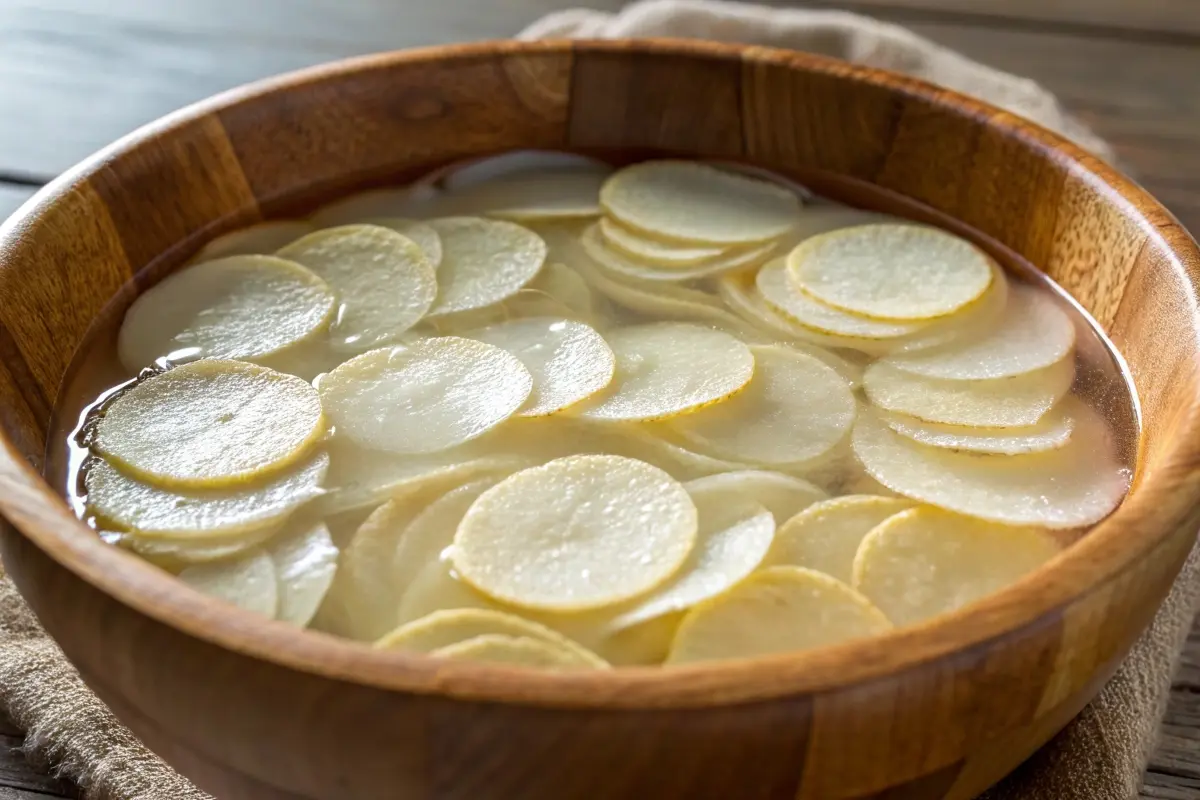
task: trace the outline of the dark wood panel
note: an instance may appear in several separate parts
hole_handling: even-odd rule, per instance
[[[0,183],[0,223],[4,220],[32,195],[37,191],[37,187]]]

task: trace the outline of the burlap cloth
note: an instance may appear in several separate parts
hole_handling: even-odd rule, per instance
[[[1053,128],[1103,156],[1111,156],[1105,143],[1062,111],[1054,97],[1033,82],[990,69],[895,26],[842,12],[773,9],[728,3],[656,0],[631,6],[615,16],[582,10],[556,12],[523,31],[521,38],[663,36],[716,39],[802,49],[912,74],[983,98]],[[14,590],[10,581],[0,573],[0,704],[18,727],[27,732],[25,751],[32,760],[79,784],[88,800],[188,800],[207,798],[143,747],[88,690]],[[1125,800],[1135,795],[1165,707],[1174,668],[1200,599],[1200,551],[1197,547],[1152,626],[1102,693],[1066,730],[987,796],[989,800]]]

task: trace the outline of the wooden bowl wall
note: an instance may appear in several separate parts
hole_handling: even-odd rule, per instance
[[[698,43],[644,42],[496,43],[422,50],[347,62],[237,91],[165,119],[121,141],[57,181],[0,230],[0,494],[5,563],[31,605],[91,686],[149,746],[221,800],[378,800],[382,798],[892,798],[967,799],[1000,778],[1064,725],[1094,695],[1150,620],[1191,546],[1200,518],[1197,247],[1171,216],[1135,185],[1059,138],[984,104],[908,79],[804,54]],[[513,148],[592,149],[746,159],[824,186],[879,187],[978,230],[1044,269],[1094,315],[1124,355],[1140,393],[1144,422],[1135,487],[1122,508],[1067,553],[1011,590],[939,622],[869,641],[793,656],[665,671],[644,669],[582,675],[532,675],[497,667],[432,662],[290,629],[193,594],[163,573],[95,539],[39,475],[51,409],[72,356],[98,312],[134,278],[144,286],[220,232],[358,187],[413,174],[446,161]]]

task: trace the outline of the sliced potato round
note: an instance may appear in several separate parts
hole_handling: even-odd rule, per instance
[[[134,374],[159,359],[189,360],[200,357],[225,358],[246,358],[268,355],[315,336],[330,324],[335,304],[334,294],[323,280],[300,265],[271,256],[237,255],[193,265],[173,274],[139,296],[127,311],[118,338],[118,354],[123,366]]]
[[[444,491],[474,478],[494,474],[507,474],[531,465],[525,458],[500,452],[489,456],[469,445],[465,448],[455,448],[427,455],[412,456],[368,450],[348,442],[335,441],[330,444],[331,465],[325,481],[326,493],[314,503],[316,510],[325,515],[337,514],[376,506],[393,497],[415,491],[428,492]]]
[[[192,588],[202,593],[255,613],[274,618],[278,609],[278,592],[276,572],[273,560],[260,550],[240,558],[189,566],[179,573],[178,578]]]
[[[781,524],[812,504],[825,500],[828,496],[824,490],[808,481],[778,472],[759,470],[738,470],[698,478],[685,483],[685,487],[694,498],[699,493],[708,498],[722,492],[731,504],[737,498],[754,501],[768,509],[777,523]]]
[[[319,453],[295,468],[243,487],[228,489],[172,490],[144,483],[126,475],[101,458],[91,462],[85,476],[88,509],[103,523],[134,531],[142,538],[159,539],[207,540],[216,544],[221,537],[242,535],[246,532],[279,524],[300,506],[321,495],[321,485],[331,460],[327,454]]]
[[[953,346],[959,342],[981,337],[993,330],[1002,317],[1007,306],[1009,293],[1009,281],[1002,267],[994,261],[990,263],[994,279],[982,296],[955,313],[933,320],[912,335],[889,341],[888,353],[897,355]]]
[[[826,304],[858,314],[886,320],[923,321],[951,314],[982,296],[992,281],[991,257],[966,240],[935,228],[905,224],[872,224],[839,230],[806,239],[789,254],[786,265],[792,279],[800,289]]]
[[[556,647],[572,651],[583,661],[591,661],[597,667],[606,667],[606,662],[577,643],[546,626],[510,613],[489,609],[450,609],[435,612],[400,627],[379,640],[374,646],[379,649],[426,653],[482,635],[501,635],[542,640]]]
[[[333,542],[328,528],[322,522],[303,526],[288,532],[272,543],[267,552],[274,565],[278,586],[278,619],[302,627],[307,626],[314,617],[333,581],[337,570],[339,551]]]
[[[728,253],[728,248],[717,246],[700,246],[666,242],[649,237],[624,227],[606,216],[598,221],[598,229],[603,241],[613,249],[628,258],[648,262],[666,267],[682,267],[693,266],[701,262],[722,257]]]
[[[439,191],[427,182],[422,182],[410,186],[368,190],[350,195],[322,206],[309,219],[316,228],[326,228],[351,224],[359,224],[381,218],[403,218],[409,216],[409,212],[420,207],[439,195]]]
[[[911,500],[865,495],[844,495],[811,505],[781,525],[766,561],[772,565],[791,565],[816,570],[848,584],[852,581],[854,559],[863,538],[883,521],[914,506]]]
[[[588,284],[575,270],[561,263],[548,263],[528,288],[534,291],[543,293],[569,309],[573,315],[584,320],[592,319],[598,311],[596,301]]]
[[[853,565],[853,585],[886,614],[897,625],[909,625],[959,609],[983,597],[1001,591],[1055,556],[1061,548],[1051,535],[1039,528],[995,524],[929,507],[919,507],[897,514],[874,529],[863,541]]]
[[[558,611],[581,610],[615,604],[656,588],[677,572],[695,543],[697,526],[697,509],[684,488],[666,473],[646,463],[618,456],[585,455],[562,458],[515,474],[482,495],[468,511],[458,529],[451,554],[454,567],[467,582],[487,595],[520,607]]]
[[[1041,525],[1052,528],[1068,528],[1093,524],[1104,518],[1119,504],[1129,485],[1129,472],[1117,462],[1106,425],[1091,409],[1080,407],[1074,434],[1064,447],[1046,452],[1012,456],[963,453],[918,444],[891,430],[871,411],[861,413],[852,435],[853,450],[867,471],[885,486],[905,496],[968,515],[1010,525]]]
[[[501,610],[498,604],[460,579],[448,560],[440,559],[426,565],[403,592],[396,614],[395,625],[402,626],[442,610],[471,608]]]
[[[726,401],[671,420],[672,429],[703,450],[752,464],[794,464],[813,460],[830,452],[849,432],[856,414],[856,402],[850,388],[832,369],[816,359],[780,345],[751,347],[755,363],[755,373],[747,388]]]
[[[990,380],[941,380],[914,375],[884,362],[875,362],[864,373],[864,388],[870,401],[884,410],[909,415],[928,422],[956,425],[997,428],[1035,425],[1069,391],[1075,376],[1074,359],[1064,359],[1044,369],[1014,377]]]
[[[432,266],[420,248],[409,238],[389,229],[374,225],[349,225],[319,231],[304,237],[281,249],[278,255],[307,267],[329,283],[339,294],[337,318],[330,330],[331,342],[335,347],[360,351],[394,341],[419,321],[431,307],[438,292],[438,282]]]
[[[834,231],[868,224],[887,223],[898,223],[917,224],[895,216],[840,205],[808,205],[801,210],[795,226],[789,234],[785,248],[788,252],[801,242],[815,236]]]
[[[456,214],[479,214],[519,222],[583,218],[600,215],[599,191],[608,175],[608,170],[588,167],[569,169],[563,168],[521,172],[500,176],[472,186],[448,192],[445,200]]]
[[[630,609],[619,614],[609,624],[610,630],[623,630],[667,614],[684,610],[730,589],[756,569],[770,548],[776,529],[774,517],[765,507],[747,498],[737,498],[720,488],[709,490],[702,488],[688,490],[697,509],[699,523],[696,544],[676,576]]]
[[[422,454],[446,450],[481,435],[518,411],[532,390],[532,376],[516,357],[498,347],[460,337],[440,337],[417,342],[408,346],[374,350],[351,359],[324,376],[320,384],[320,398],[338,434],[364,447],[402,454]]]
[[[431,656],[454,660],[493,663],[551,669],[584,669],[607,668],[608,664],[594,654],[580,655],[577,651],[564,648],[541,639],[526,637],[515,637],[488,633],[432,651]]]
[[[160,486],[206,488],[240,485],[276,472],[298,461],[325,432],[324,417],[316,390],[301,379],[243,362],[206,359],[176,367],[145,380],[125,392],[109,407],[97,426],[95,448],[127,473]]]
[[[606,212],[634,230],[683,242],[720,245],[764,242],[787,234],[796,221],[800,208],[799,199],[791,192],[775,184],[692,162],[664,160],[640,163],[618,171],[605,182],[600,193],[600,203]]]
[[[692,288],[670,284],[651,285],[631,279],[619,280],[606,274],[591,264],[579,262],[576,268],[578,273],[601,294],[619,305],[639,313],[679,320],[714,324],[723,328],[734,329],[739,325],[739,319],[725,310],[717,299],[707,292]]]
[[[533,417],[553,414],[577,403],[604,389],[613,379],[616,364],[614,354],[600,334],[586,324],[554,317],[537,317],[511,321],[466,334],[467,338],[475,339],[500,348],[517,357],[533,377],[533,388],[519,415]]]
[[[911,373],[932,378],[962,380],[996,379],[1021,375],[1048,367],[1072,355],[1075,341],[1075,329],[1072,321],[1048,292],[1025,286],[1013,286],[1010,292],[1006,309],[994,328],[987,334],[937,350],[890,356],[885,363]]]
[[[777,246],[772,242],[746,248],[737,248],[728,254],[697,265],[684,267],[661,266],[628,258],[605,243],[599,232],[598,225],[592,225],[584,230],[580,238],[581,247],[588,257],[601,268],[614,274],[652,283],[693,280],[729,272],[757,265],[771,257]]]
[[[550,171],[581,172],[589,171],[604,175],[611,174],[612,167],[598,159],[573,153],[550,150],[524,149],[486,156],[465,163],[461,162],[451,165],[440,179],[440,183],[448,192],[458,192],[505,179],[520,179]],[[524,203],[528,197],[518,198]]]
[[[1047,451],[1065,446],[1072,435],[1075,417],[1073,411],[1078,400],[1068,395],[1034,425],[1008,428],[988,428],[930,423],[908,415],[881,412],[879,416],[893,431],[922,444],[954,450],[979,453],[1012,455]]]
[[[296,376],[311,383],[319,375],[329,371],[338,366],[349,358],[351,354],[334,348],[325,336],[315,339],[301,342],[269,356],[252,357],[243,359],[282,373]]]
[[[234,536],[226,535],[214,538],[175,538],[169,539],[142,537],[135,531],[124,532],[106,531],[101,532],[102,538],[109,543],[132,551],[148,561],[170,571],[176,572],[192,564],[200,564],[237,558],[257,549],[280,532],[278,527],[264,527],[243,532]]]
[[[264,222],[230,232],[208,242],[191,261],[197,263],[237,255],[269,255],[297,239],[314,231],[313,223],[303,220],[280,220]]]
[[[374,225],[390,229],[412,240],[421,251],[430,267],[436,271],[440,265],[443,257],[441,239],[437,232],[428,223],[417,220],[394,217],[369,220],[366,224]]]
[[[472,217],[446,217],[428,222],[441,238],[443,257],[437,274],[438,288],[437,297],[429,315],[441,315],[486,307],[510,297],[530,283],[537,275],[545,262],[547,251],[546,243],[531,230],[510,222]]]
[[[925,322],[898,322],[875,319],[843,311],[815,299],[796,288],[790,281],[782,259],[777,259],[764,266],[757,274],[756,285],[766,303],[798,324],[826,334],[864,339],[884,340],[913,335],[924,326]]]
[[[848,586],[820,572],[791,566],[776,566],[759,571],[729,591],[693,608],[681,623],[667,661],[672,664],[709,660],[746,658],[804,650],[883,633],[891,628],[890,622],[871,602]]]
[[[613,330],[606,337],[616,357],[616,374],[609,388],[578,408],[579,416],[595,420],[628,421],[661,419],[687,413],[727,398],[745,387],[754,373],[755,357],[747,346],[729,334],[685,323],[654,323]]]

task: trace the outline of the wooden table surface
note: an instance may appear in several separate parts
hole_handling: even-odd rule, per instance
[[[0,220],[60,171],[126,132],[182,105],[249,80],[341,57],[411,46],[507,36],[548,11],[579,4],[610,9],[623,5],[617,0],[299,0],[0,0]],[[1113,144],[1122,163],[1194,231],[1200,232],[1200,73],[1200,2],[1193,0],[851,0],[847,2],[808,2],[809,6],[850,8],[904,24],[924,35],[999,68],[1027,75],[1058,93],[1064,104]],[[1162,740],[1145,779],[1142,798],[1200,800],[1200,626],[1194,632],[1173,692]],[[13,749],[21,742],[21,733],[0,719],[0,800],[77,796],[76,790],[30,769]]]

